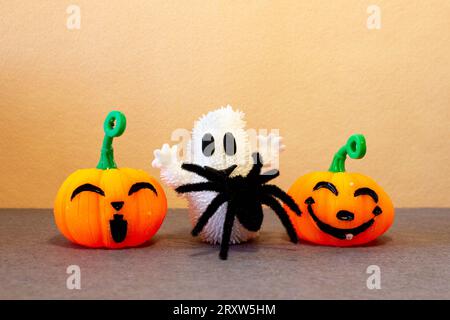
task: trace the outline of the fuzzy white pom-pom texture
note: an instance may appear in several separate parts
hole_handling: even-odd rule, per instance
[[[202,166],[208,166],[219,170],[227,168],[233,165],[237,165],[231,176],[241,175],[246,176],[250,170],[253,163],[251,155],[252,151],[249,141],[248,133],[245,128],[246,124],[243,112],[234,109],[229,105],[207,113],[197,120],[193,127],[191,140],[187,143],[186,158],[182,161],[177,158],[177,146],[170,147],[167,143],[160,149],[154,151],[153,167],[161,169],[161,180],[172,188],[189,183],[194,183],[206,181],[206,179],[181,168],[183,162],[193,163]],[[223,227],[228,204],[224,202],[217,210],[200,233],[201,238],[205,241],[211,243],[221,243]],[[193,192],[185,194],[188,204],[191,223],[194,226],[213,199],[217,196],[217,192],[207,191],[205,192]],[[259,232],[251,232],[242,226],[239,221],[235,219],[230,239],[230,243],[234,244],[246,241],[257,236]],[[231,133],[235,140],[236,150],[232,155],[226,153],[224,139],[225,135]],[[214,152],[210,152],[205,156],[202,146],[205,135],[212,136]],[[268,137],[274,141],[279,142],[279,137]],[[259,140],[268,138],[258,137]],[[281,144],[280,151],[284,148]]]

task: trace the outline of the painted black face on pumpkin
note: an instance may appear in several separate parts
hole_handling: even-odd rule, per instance
[[[314,211],[313,205],[316,203],[312,195],[305,200],[308,210],[308,212],[320,230],[340,240],[352,240],[353,237],[364,232],[375,223],[375,217],[382,213],[382,209],[377,205],[378,201],[378,196],[375,191],[367,187],[362,187],[353,192],[353,198],[363,196],[369,196],[375,204],[375,206],[372,211],[373,216],[367,221],[356,227],[350,228],[338,228],[326,223],[322,221]],[[331,196],[338,197],[339,195],[339,191],[333,183],[326,181],[319,181],[314,187],[312,191],[314,192],[320,189],[325,189],[330,192]],[[354,220],[355,216],[359,212],[352,212],[345,210],[341,210],[336,213],[336,220],[349,222]],[[344,201],[352,201],[352,199],[347,199]]]
[[[109,220],[111,237],[115,243],[120,243],[124,241],[126,237],[128,228],[128,223],[126,219],[124,219],[124,215],[120,213],[126,201],[111,201],[110,204],[115,211],[113,219]],[[71,197],[71,201],[80,194],[84,192],[92,192],[100,195],[101,196],[105,197],[105,192],[99,187],[89,183],[86,183],[76,188],[72,193]],[[128,197],[139,191],[143,189],[148,189],[152,191],[157,195],[157,191],[153,185],[147,182],[137,182],[131,186],[128,192]]]

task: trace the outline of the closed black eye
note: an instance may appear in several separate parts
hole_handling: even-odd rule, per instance
[[[371,197],[375,202],[376,203],[378,203],[378,196],[376,192],[369,188],[365,187],[364,188],[360,188],[355,191],[354,193],[354,197],[356,197],[362,195],[367,195]]]
[[[235,138],[232,133],[229,132],[224,135],[223,142],[225,153],[230,156],[235,155],[236,153],[236,142]]]
[[[338,195],[338,191],[336,187],[331,182],[321,181],[322,182],[318,182],[313,189],[314,191],[318,190],[322,188],[325,188],[329,190],[334,194],[337,196]]]
[[[151,184],[147,182],[140,182],[132,185],[128,193],[129,196],[136,192],[137,192],[142,189],[148,189],[152,190],[157,196],[157,192],[154,186]]]
[[[105,195],[103,190],[91,184],[83,184],[75,189],[72,194],[71,196],[71,200],[73,200],[74,197],[80,193],[86,191],[93,192],[99,194],[103,196]]]
[[[215,144],[214,137],[209,133],[207,133],[203,136],[202,141],[202,151],[205,156],[209,156],[208,157],[213,155],[215,151]]]

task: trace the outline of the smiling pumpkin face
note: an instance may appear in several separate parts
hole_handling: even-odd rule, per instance
[[[137,246],[149,240],[157,231],[163,222],[167,209],[167,202],[165,194],[159,183],[144,171],[127,168],[117,168],[114,158],[112,143],[114,137],[118,137],[124,132],[126,125],[126,118],[121,112],[113,111],[108,114],[104,124],[105,135],[97,168],[84,169],[74,172],[64,181],[57,194],[54,206],[54,216],[57,227],[65,237],[75,243],[89,247],[123,248]]]
[[[102,170],[93,168],[78,170],[68,177],[59,190],[55,203],[55,221],[60,231],[71,241],[85,246],[92,247],[120,248],[137,246],[147,241],[156,233],[163,221],[167,207],[166,197],[159,183],[144,171],[126,168]]]
[[[345,172],[344,162],[347,154],[354,158],[362,158],[366,152],[365,140],[362,135],[353,135],[349,140],[347,144],[336,154],[329,172],[314,172],[299,178],[291,187],[288,192],[295,200],[303,213],[300,217],[289,210],[290,217],[294,224],[299,238],[316,244],[338,246],[351,246],[365,244],[375,239],[382,234],[392,225],[394,217],[394,210],[392,202],[384,190],[372,179],[362,174]]]
[[[288,192],[296,201],[303,213],[300,217],[290,212],[290,217],[294,221],[297,232],[300,238],[318,244],[340,246],[349,246],[363,244],[373,240],[382,234],[391,226],[394,216],[394,209],[391,201],[383,189],[370,178],[359,173],[352,173],[315,172],[306,175],[297,180]]]

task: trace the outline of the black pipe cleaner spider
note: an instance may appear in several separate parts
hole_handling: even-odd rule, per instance
[[[211,202],[198,220],[192,231],[192,236],[197,236],[202,230],[210,219],[221,205],[226,202],[228,203],[223,229],[221,245],[219,257],[224,260],[227,259],[230,239],[235,217],[239,220],[243,227],[250,231],[256,232],[261,228],[263,217],[262,205],[267,205],[275,212],[281,221],[293,243],[297,243],[298,239],[296,233],[287,213],[278,200],[284,203],[300,217],[301,211],[293,199],[281,189],[275,185],[265,184],[279,175],[279,170],[272,170],[261,176],[262,162],[259,153],[253,153],[254,163],[249,173],[245,176],[237,176],[229,177],[237,166],[235,165],[223,170],[218,170],[207,166],[203,167],[199,165],[186,163],[181,164],[183,169],[194,173],[208,180],[207,182],[191,183],[182,185],[175,189],[179,193],[214,191],[219,193]]]

